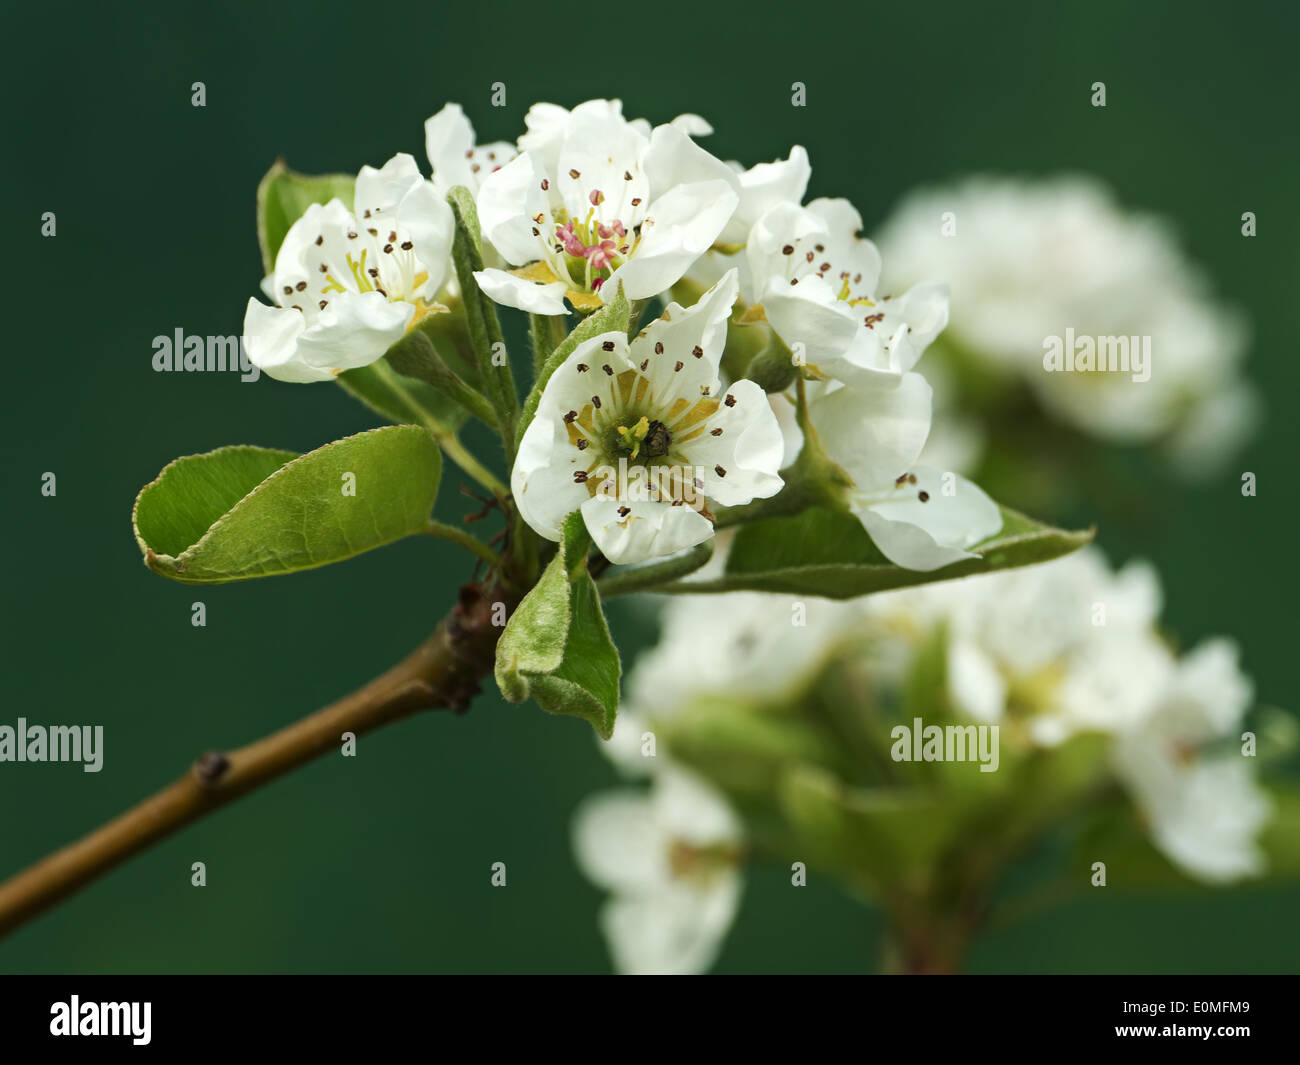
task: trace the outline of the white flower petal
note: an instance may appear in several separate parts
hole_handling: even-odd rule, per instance
[[[674,187],[650,205],[640,244],[630,259],[614,271],[601,290],[603,299],[612,299],[615,286],[621,281],[628,299],[647,299],[667,291],[712,244],[733,212],[738,201],[737,193],[724,181],[709,181]]]
[[[1250,767],[1241,759],[1219,758],[1182,764],[1155,732],[1143,729],[1120,738],[1112,751],[1117,773],[1133,795],[1159,849],[1192,876],[1210,883],[1227,883],[1262,872],[1265,860],[1255,838],[1272,813],[1271,803],[1256,782]]]
[[[512,473],[511,486],[515,504],[527,524],[540,535],[552,541],[559,541],[564,519],[591,497],[583,485],[573,481],[572,471],[586,467],[579,464],[577,458],[565,455],[570,447],[562,422],[552,418],[536,417],[529,425],[521,440]]]
[[[674,127],[691,136],[707,136],[713,133],[714,129],[710,123],[699,115],[691,113],[684,113],[673,118],[670,124]]]
[[[397,153],[378,169],[367,165],[362,167],[357,176],[355,188],[353,210],[358,217],[362,217],[367,210],[389,212],[414,188],[425,181],[414,158],[406,153]]]
[[[629,231],[642,220],[652,193],[649,181],[641,166],[646,147],[645,138],[630,126],[621,115],[602,109],[577,108],[570,116],[554,173],[555,182],[570,218],[581,221],[595,208],[595,220],[606,223],[621,221]],[[593,205],[592,198],[598,192],[601,203]]]
[[[857,235],[862,225],[860,214],[848,200],[841,198],[820,198],[808,204],[807,211],[822,221],[829,235],[824,254],[834,264],[836,271],[849,273],[854,292],[875,292],[880,278],[881,257],[874,243]],[[821,265],[814,260],[813,266]]]
[[[968,716],[979,722],[996,723],[1004,717],[1008,686],[997,669],[996,664],[973,640],[954,636],[949,642],[947,656],[947,674],[948,690],[955,705]]]
[[[673,839],[684,841],[696,847],[705,847],[721,843],[735,843],[742,835],[740,823],[730,804],[713,786],[696,774],[670,763],[662,767],[655,780],[653,798],[655,819]]]
[[[308,366],[333,373],[368,365],[380,359],[394,343],[403,336],[414,314],[414,306],[408,303],[391,303],[376,291],[362,294],[346,292],[331,300],[327,308],[319,313],[314,323],[299,336],[297,357]]]
[[[727,386],[724,399],[715,414],[699,427],[695,436],[677,444],[697,468],[707,497],[725,506],[743,505],[757,498],[768,498],[780,491],[784,483],[778,472],[781,467],[785,442],[778,422],[764,391],[751,380],[739,380]]]
[[[463,186],[476,194],[482,181],[488,174],[509,162],[517,153],[513,144],[502,142],[477,144],[472,126],[458,103],[450,103],[425,122],[426,151],[433,173],[433,183],[442,199],[453,187]]]
[[[872,385],[859,384],[847,385],[828,392],[810,402],[809,413],[830,458],[846,469],[860,489],[869,490],[886,485],[915,465],[925,444],[931,424],[932,390],[921,374],[909,373],[896,378],[880,378]]]
[[[540,186],[546,175],[530,154],[524,153],[486,177],[480,186],[476,204],[483,235],[508,262],[515,265],[523,265],[536,260],[541,252],[538,238],[532,234],[533,219],[539,212],[549,216],[549,199]]]
[[[735,871],[721,872],[705,889],[695,889],[692,885],[675,884],[656,894],[611,900],[601,910],[600,923],[619,973],[642,975],[684,975],[704,973],[713,965],[738,908],[741,891],[741,879]]]
[[[652,757],[643,753],[643,736],[650,728],[648,719],[633,706],[628,704],[625,697],[620,703],[613,733],[608,741],[602,740],[593,732],[593,738],[599,749],[625,776],[638,778],[650,776],[656,769],[657,749]]]
[[[792,202],[782,202],[775,205],[759,217],[748,234],[746,254],[749,261],[753,288],[750,294],[752,299],[763,300],[770,290],[788,285],[796,269],[796,249],[802,245],[828,241],[830,237],[823,218]]]
[[[858,315],[843,301],[837,300],[830,285],[818,276],[804,277],[795,287],[776,280],[761,297],[768,321],[787,346],[802,357],[811,368],[830,373],[844,360],[845,353],[854,343],[860,332]]]
[[[336,198],[324,204],[311,204],[289,229],[276,256],[274,276],[274,291],[267,293],[278,301],[283,298],[283,285],[292,286],[301,280],[310,280],[310,269],[304,265],[304,259],[318,236],[325,232],[347,226],[352,217],[346,206]]]
[[[496,303],[532,313],[546,315],[564,315],[567,311],[564,299],[567,288],[562,282],[542,283],[525,279],[499,269],[489,268],[473,274],[483,292]]]
[[[913,287],[897,299],[880,302],[876,305],[886,317],[873,327],[873,331],[886,336],[890,354],[890,368],[898,372],[910,371],[929,345],[946,326],[949,319],[949,293],[947,283],[925,282]]]
[[[1200,644],[1181,659],[1166,698],[1186,724],[1185,737],[1209,738],[1229,735],[1237,730],[1254,697],[1254,685],[1241,671],[1239,665],[1239,649],[1233,641],[1225,638],[1214,638]]]
[[[659,126],[653,130],[642,164],[650,183],[650,194],[657,198],[676,186],[704,182],[721,181],[737,193],[738,204],[741,189],[740,180],[733,170],[695,142],[682,128],[674,124]]]
[[[920,571],[931,571],[965,558],[975,557],[967,549],[996,533],[1003,526],[1000,511],[990,498],[973,483],[954,474],[949,475],[954,491],[950,496],[943,492],[945,474],[941,471],[918,468],[911,472],[917,477],[917,484],[906,483],[883,501],[871,503],[855,511],[877,546],[890,561],[905,568]],[[921,492],[927,495],[925,503],[920,500]]]
[[[614,564],[628,564],[671,555],[706,541],[714,535],[713,524],[689,506],[651,500],[606,498],[596,495],[580,505],[586,526],[597,548]]]
[[[645,893],[667,884],[671,876],[667,863],[669,841],[661,825],[654,816],[651,796],[631,791],[590,795],[576,810],[573,827],[573,840],[576,858],[584,874],[595,883],[609,890],[632,893]]]
[[[454,235],[454,217],[450,207],[429,182],[422,181],[410,188],[395,209],[397,223],[410,238],[413,245],[413,253],[424,267],[429,276],[420,293],[423,298],[431,301],[442,287],[447,272]]]
[[[727,322],[738,293],[738,279],[733,269],[727,273],[692,306],[685,309],[675,302],[669,304],[660,317],[639,333],[630,345],[630,360],[639,366],[644,362],[658,404],[666,411],[677,397],[682,397],[693,403],[700,399],[705,386],[716,392],[718,369],[727,338]]]
[[[579,345],[549,379],[538,404],[537,411],[521,439],[511,475],[511,487],[516,505],[528,525],[545,538],[558,541],[563,520],[592,497],[586,482],[575,481],[574,473],[591,470],[600,460],[593,457],[594,449],[580,450],[569,436],[567,414],[576,415],[591,403],[593,394],[607,393],[613,377],[591,368],[609,364],[615,373],[629,367],[626,335],[619,331],[599,335]]]
[[[474,131],[460,104],[448,103],[437,113],[425,121],[426,153],[438,186],[448,189],[461,184],[474,189],[470,183],[474,177],[470,170],[470,161],[467,157],[473,150],[475,143]]]
[[[532,105],[525,117],[526,133],[518,139],[519,150],[535,155],[548,173],[557,173],[560,151],[570,127],[575,119],[610,116],[622,117],[621,100],[597,100],[584,101],[571,111],[558,105],[543,102]]]
[[[298,311],[267,306],[250,297],[246,310],[242,339],[251,363],[275,379],[295,383],[329,380],[334,376],[327,371],[305,365],[297,356],[298,340],[306,326],[304,316]]]
[[[739,175],[740,199],[736,212],[719,238],[722,243],[740,244],[746,241],[754,224],[768,211],[781,204],[799,205],[803,198],[812,172],[806,150],[801,146],[793,146],[788,159],[758,164]]]

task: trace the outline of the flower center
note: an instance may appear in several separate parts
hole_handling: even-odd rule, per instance
[[[333,295],[351,292],[362,294],[376,291],[390,302],[407,302],[416,308],[409,327],[414,326],[434,308],[418,295],[429,280],[429,273],[420,259],[410,236],[399,228],[378,218],[381,209],[373,209],[341,228],[330,228],[318,236],[312,249],[317,254],[305,256],[305,264],[315,262],[315,273],[322,281],[316,299],[293,304],[311,319],[327,308]],[[295,294],[286,286],[285,297]],[[294,288],[300,291],[308,286],[300,284]]]
[[[640,457],[646,461],[664,456],[669,452],[672,442],[672,434],[662,421],[651,420],[643,414],[632,427],[620,425],[616,427],[617,444],[611,450],[634,461]]]
[[[839,282],[836,298],[852,307],[875,308],[877,304],[870,294],[861,290],[864,278],[862,273],[836,268],[824,243],[819,242],[809,245],[809,237],[784,246],[781,250],[785,260],[785,275],[793,287],[803,278],[816,276],[834,285],[835,281]],[[863,325],[870,330],[885,317],[884,312],[864,313]]]
[[[547,243],[547,259],[557,277],[583,289],[596,293],[614,271],[634,253],[641,236],[641,225],[634,226],[631,230],[618,218],[602,220],[597,217],[597,209],[604,201],[604,194],[597,188],[587,196],[591,206],[584,219],[570,218],[563,209],[553,211],[551,221],[553,232]],[[534,234],[547,241],[541,226],[546,219],[540,214],[534,218]]]
[[[721,842],[700,846],[680,839],[671,839],[668,850],[668,863],[673,879],[691,881],[705,885],[735,866],[742,856],[738,847],[733,843]]]

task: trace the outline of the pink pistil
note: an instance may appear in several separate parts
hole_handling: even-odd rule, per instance
[[[603,240],[600,244],[585,248],[585,254],[594,269],[599,270],[608,269],[612,264],[612,260],[616,250],[614,242],[610,240]]]

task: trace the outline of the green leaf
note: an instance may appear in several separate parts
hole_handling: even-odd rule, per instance
[[[411,426],[389,426],[348,437],[301,456],[290,452],[238,445],[175,460],[138,494],[133,514],[134,531],[148,567],[158,574],[186,584],[220,583],[310,569],[343,560],[424,530],[437,492],[441,466],[440,451],[429,433]],[[353,482],[344,474],[352,474],[356,494],[343,494]]]
[[[277,160],[260,182],[257,191],[257,230],[264,274],[272,273],[276,255],[289,229],[314,202],[323,204],[337,197],[351,210],[353,199],[355,179],[353,175],[339,174],[308,176],[289,170],[283,160]]]
[[[1004,507],[1002,531],[972,548],[981,558],[964,560],[931,572],[908,570],[890,563],[876,547],[859,521],[849,513],[814,507],[794,516],[763,519],[738,527],[722,578],[663,586],[660,591],[682,593],[746,590],[772,591],[846,599],[887,590],[1038,563],[1067,554],[1091,542],[1094,531],[1066,531],[1044,525]]]
[[[525,430],[534,417],[546,384],[554,373],[581,343],[607,332],[626,332],[629,327],[630,307],[624,296],[621,283],[613,300],[584,319],[550,354],[538,373],[529,394],[526,398],[519,421],[516,443],[521,440]]]
[[[547,712],[580,717],[588,721],[605,740],[612,735],[619,696],[620,662],[601,608],[599,595],[586,567],[585,555],[589,541],[579,512],[566,519],[561,546],[540,579],[512,615],[497,646],[495,676],[504,698],[516,703],[532,698]]]

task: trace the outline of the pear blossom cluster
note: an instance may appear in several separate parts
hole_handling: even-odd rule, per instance
[[[358,173],[354,203],[313,204],[290,230],[262,287],[273,305],[250,299],[243,332],[251,360],[272,377],[291,382],[321,381],[375,362],[430,314],[443,313],[460,298],[450,260],[454,224],[445,194],[459,186],[473,194],[483,240],[483,264],[474,281],[493,302],[542,318],[591,314],[621,296],[645,323],[631,340],[615,331],[584,341],[548,379],[509,478],[516,507],[536,533],[555,541],[566,516],[579,510],[598,549],[615,564],[666,557],[711,539],[718,511],[777,496],[802,444],[795,404],[804,402],[820,448],[849,481],[846,502],[891,562],[928,571],[965,558],[1001,527],[1001,512],[977,486],[952,473],[918,464],[931,424],[932,390],[914,366],[947,321],[947,289],[924,282],[895,297],[880,290],[881,259],[874,245],[858,236],[861,218],[846,199],[803,201],[812,171],[806,150],[795,145],[785,158],[747,168],[717,158],[696,140],[713,132],[705,119],[689,114],[657,126],[624,116],[618,100],[590,100],[571,109],[545,103],[532,106],[518,141],[480,144],[460,105],[448,104],[424,125],[430,177],[406,154]],[[722,370],[730,338],[745,330],[791,356],[790,382],[763,385]],[[796,396],[794,377],[809,382],[805,399]]]
[[[560,541],[577,513],[605,563],[629,565],[669,558],[714,540],[718,527],[828,505],[851,513],[890,564],[923,573],[975,558],[1003,526],[1003,510],[959,470],[973,468],[980,427],[946,409],[962,374],[1026,383],[1056,417],[1107,440],[1163,443],[1190,467],[1206,468],[1239,437],[1255,402],[1237,372],[1245,334],[1235,314],[1217,304],[1159,223],[1123,215],[1097,186],[1073,179],[1033,184],[983,180],[910,198],[873,244],[849,199],[807,196],[813,170],[805,147],[751,166],[718,158],[703,143],[714,131],[703,117],[688,113],[661,124],[624,116],[621,101],[593,99],[571,108],[535,103],[517,140],[480,143],[462,107],[450,102],[424,123],[427,168],[405,153],[357,172],[352,198],[311,204],[290,227],[244,320],[244,345],[253,364],[281,382],[318,383],[376,364],[410,333],[457,318],[472,296],[480,334],[493,332],[492,304],[529,316],[538,379],[526,403],[492,400],[486,414],[450,367],[440,380],[462,405],[499,430],[511,462],[507,485],[483,475],[521,542]],[[583,871],[609,894],[599,920],[618,969],[635,973],[699,973],[714,965],[743,895],[743,867],[757,848],[752,805],[721,772],[660,736],[723,704],[735,728],[796,722],[798,742],[761,733],[783,772],[796,760],[861,793],[878,765],[834,779],[861,751],[828,724],[817,686],[848,668],[836,707],[859,739],[901,703],[914,669],[939,647],[943,712],[997,729],[1016,754],[1044,757],[1083,735],[1104,738],[1106,785],[1125,794],[1154,846],[1191,878],[1224,884],[1263,872],[1259,837],[1271,808],[1237,742],[1254,695],[1230,640],[1211,640],[1179,656],[1159,633],[1160,586],[1152,567],[1133,562],[1116,572],[1091,549],[1042,565],[840,602],[749,592],[675,598],[662,612],[664,638],[632,669],[607,755],[641,787],[590,797],[574,815],[574,850]],[[1154,338],[1151,380],[1042,372],[1043,340],[1068,330]],[[711,560],[672,590],[723,572],[728,532]],[[482,262],[463,250],[477,239],[465,194],[473,201]]]
[[[930,571],[974,555],[972,548],[1001,529],[1001,511],[977,486],[954,473],[919,465],[931,422],[931,389],[914,365],[947,321],[947,291],[941,283],[922,283],[895,298],[879,291],[880,257],[872,243],[860,237],[861,217],[845,199],[802,202],[812,172],[806,150],[796,145],[785,159],[744,168],[720,163],[697,144],[680,121],[644,134],[606,102],[594,101],[542,123],[531,120],[523,154],[486,183],[479,202],[485,232],[515,263],[535,254],[534,265],[478,278],[494,299],[538,313],[561,313],[563,297],[579,308],[594,283],[607,297],[616,279],[632,299],[667,290],[699,297],[695,310],[726,292],[730,324],[703,347],[706,368],[716,371],[731,330],[757,330],[784,346],[799,374],[811,377],[809,415],[828,457],[851,478],[848,503],[887,559],[907,568]],[[560,371],[546,388],[551,428],[529,429],[542,448],[522,450],[511,481],[522,512],[536,530],[554,538],[563,507],[579,500],[596,544],[616,563],[659,557],[710,538],[702,506],[655,520],[654,508],[602,497],[591,468],[573,472],[591,496],[584,501],[563,478],[569,471],[551,461],[573,432],[555,427],[555,415],[580,419],[590,403],[573,374]],[[767,395],[781,433],[778,447],[771,419],[752,411],[760,390],[744,380],[727,385],[725,404],[738,403],[749,424],[740,449],[720,448],[732,461],[698,463],[700,485],[708,499],[727,507],[772,497],[782,486],[775,473],[797,460],[803,437],[796,426],[794,385]],[[609,167],[621,170],[629,192],[641,189],[639,175],[650,175],[650,189],[673,187],[663,196],[695,200],[692,227],[674,225],[672,253],[656,251],[653,270],[635,261],[651,252],[609,229],[640,217],[641,194],[609,205]],[[598,127],[609,145],[624,145],[624,155],[604,158],[605,171],[584,162],[582,146]],[[539,514],[525,500],[538,483],[549,509]],[[704,396],[717,396],[718,380],[701,380],[697,386]],[[674,390],[659,416],[687,399]],[[723,482],[737,466],[746,470],[744,480]],[[613,247],[607,275],[602,247],[612,240]],[[651,409],[645,425],[668,424]],[[550,175],[556,174],[565,193],[557,198]],[[666,216],[652,212],[647,218],[661,228]],[[661,364],[681,370],[683,361],[672,357]],[[508,212],[501,203],[504,188],[512,194]],[[572,365],[591,365],[586,351]],[[631,418],[615,432],[635,430]],[[516,180],[528,169],[534,184]],[[672,304],[663,319],[683,313]]]
[[[1153,567],[1137,560],[1114,572],[1098,550],[1088,549],[1050,563],[845,601],[797,600],[785,595],[750,592],[672,598],[661,612],[662,640],[637,659],[627,681],[625,703],[606,753],[627,776],[649,778],[649,791],[617,790],[589,797],[574,820],[575,846],[585,872],[612,895],[600,923],[616,964],[625,971],[705,971],[719,953],[730,925],[746,853],[744,821],[707,777],[707,767],[683,770],[662,738],[676,723],[719,702],[747,708],[758,720],[809,705],[809,692],[837,663],[855,666],[873,713],[895,703],[916,656],[942,634],[947,701],[961,720],[1000,726],[1003,750],[1049,750],[1082,733],[1106,737],[1105,770],[1131,803],[1154,845],[1187,876],[1209,884],[1232,883],[1266,871],[1258,837],[1273,809],[1239,743],[1254,693],[1231,640],[1216,637],[1178,656],[1157,630],[1162,595]],[[709,833],[720,868],[727,868],[724,906],[720,879],[693,878],[671,861],[683,825],[727,825]],[[593,854],[599,847],[620,855],[625,875],[615,877]],[[664,793],[680,795],[680,805],[663,800]]]
[[[1210,474],[1243,444],[1258,413],[1260,400],[1241,369],[1250,332],[1241,312],[1218,297],[1201,269],[1189,261],[1163,219],[1120,209],[1109,190],[1093,178],[1070,176],[1029,180],[977,175],[953,186],[921,189],[907,196],[881,228],[878,240],[898,278],[913,282],[940,275],[953,287],[951,314],[943,345],[953,365],[966,365],[993,381],[1023,382],[1052,416],[1089,435],[1117,443],[1161,446],[1179,470],[1190,476]],[[1080,335],[1150,338],[1149,379],[1136,384],[1126,373],[1045,373],[1044,343],[1069,329]],[[974,465],[982,446],[977,436],[966,434],[965,463]]]
[[[869,625],[905,641],[942,623],[946,637],[948,696],[953,706],[973,721],[1000,725],[1004,739],[1023,746],[1051,747],[1087,731],[1109,736],[1112,771],[1135,804],[1157,847],[1190,876],[1208,883],[1227,883],[1261,873],[1265,863],[1256,838],[1272,810],[1256,780],[1252,759],[1241,754],[1244,719],[1253,702],[1253,685],[1240,669],[1238,648],[1229,638],[1215,637],[1178,656],[1157,628],[1162,599],[1158,576],[1148,563],[1135,561],[1112,573],[1099,549],[1089,548],[1051,563],[872,597],[861,604]]]

